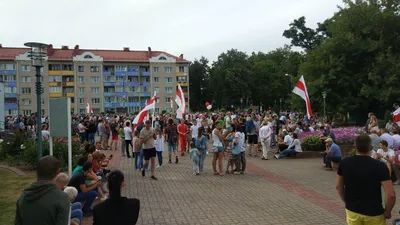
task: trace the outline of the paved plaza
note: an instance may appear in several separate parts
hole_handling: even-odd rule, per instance
[[[133,158],[129,159],[114,153],[115,157],[111,167],[115,168],[119,165],[126,177],[126,185],[123,195],[138,198],[142,202],[138,224],[199,225],[229,225],[233,224],[244,225],[274,224],[319,225],[336,225],[345,224],[345,216],[344,205],[338,196],[335,187],[336,173],[322,170],[322,160],[317,158],[305,159],[290,159],[262,161],[258,158],[247,157],[247,172],[243,175],[232,175],[216,176],[212,174],[211,153],[205,161],[205,172],[199,176],[193,176],[192,171],[192,165],[187,154],[180,158],[179,164],[168,164],[167,152],[164,152],[164,166],[156,170],[157,181],[151,180],[149,176],[143,177],[133,167]],[[394,218],[399,218],[398,206],[393,211]],[[91,224],[91,218],[86,218],[83,224]],[[396,191],[400,190],[400,186],[395,186]]]

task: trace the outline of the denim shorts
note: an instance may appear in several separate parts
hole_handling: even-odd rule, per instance
[[[175,142],[168,142],[168,152],[177,152],[177,143]]]
[[[224,148],[222,147],[217,147],[219,153],[222,152],[224,152]]]

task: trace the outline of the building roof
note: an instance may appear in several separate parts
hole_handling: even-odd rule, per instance
[[[161,54],[174,58],[178,63],[188,63],[189,61],[185,60],[182,55],[178,57],[163,51],[151,51],[151,47],[146,51],[134,50],[130,50],[126,48],[122,50],[110,50],[88,49],[79,49],[79,46],[75,46],[75,49],[59,48],[54,48],[50,45],[47,50],[48,54],[48,61],[72,61],[73,57],[77,55],[80,55],[85,52],[90,52],[97,56],[102,57],[105,62],[109,61],[118,62],[149,62],[149,58],[157,56]],[[14,60],[17,55],[22,54],[28,51],[28,48],[3,47],[0,44],[0,60]]]

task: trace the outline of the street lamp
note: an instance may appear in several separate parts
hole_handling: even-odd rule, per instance
[[[282,110],[282,98],[279,99],[280,103],[279,111],[281,112]]]
[[[325,91],[323,91],[322,94],[324,102],[323,103],[323,108],[324,106],[323,111],[324,119],[326,122],[326,102],[327,92]]]
[[[45,50],[45,49],[48,45],[43,43],[33,42],[26,42],[28,43],[23,44],[31,49],[28,53],[28,57],[30,57],[32,66],[34,66],[36,70],[36,81],[35,83],[37,99],[36,103],[37,105],[37,114],[36,112],[37,120],[37,125],[36,129],[37,133],[38,149],[38,159],[39,161],[42,157],[42,144],[41,121],[41,95],[43,92],[41,81],[41,69],[44,65],[45,62],[47,58],[47,54]]]

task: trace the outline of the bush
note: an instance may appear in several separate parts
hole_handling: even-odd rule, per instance
[[[319,136],[311,135],[304,138],[302,144],[302,150],[305,151],[323,151],[322,144],[320,143],[322,143]]]

